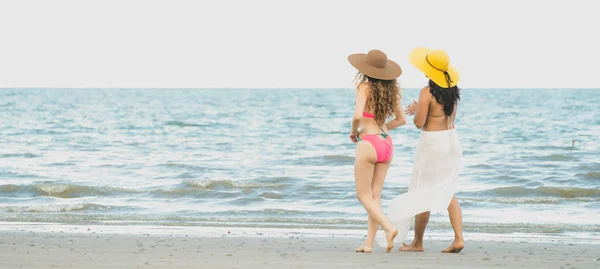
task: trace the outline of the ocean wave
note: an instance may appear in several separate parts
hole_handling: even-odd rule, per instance
[[[467,206],[480,207],[482,202],[484,203],[505,204],[512,204],[516,205],[529,204],[559,204],[565,201],[574,202],[595,202],[600,200],[596,198],[590,197],[574,197],[570,198],[556,197],[484,197],[480,198],[474,197],[459,197],[461,203]]]
[[[265,192],[261,194],[260,193],[259,197],[267,199],[281,199],[285,196],[283,194],[276,192]]]
[[[230,198],[235,195],[225,193],[225,194],[218,192],[213,192],[207,193],[206,190],[196,188],[187,186],[175,185],[176,186],[156,188],[151,190],[144,192],[151,197],[160,198],[179,198],[188,197],[211,198]],[[210,193],[210,196],[206,195]]]
[[[130,189],[107,186],[91,186],[68,183],[56,182],[39,182],[21,185],[11,184],[0,185],[0,197],[30,197],[47,196],[61,198],[75,198],[91,196],[111,196],[134,195],[148,195],[151,197],[164,197],[173,198],[188,197],[205,198],[209,197],[218,198],[228,198],[239,196],[240,191],[245,192],[260,190],[257,194],[262,198],[267,199],[280,199],[284,196],[280,191],[287,187],[292,185],[297,179],[285,177],[274,177],[260,179],[239,181],[233,180],[185,180],[178,184],[166,186]]]
[[[551,196],[565,198],[592,197],[595,198],[600,198],[600,189],[595,188],[593,189],[570,187],[544,187],[528,188],[520,186],[513,186],[511,187],[501,187],[483,191],[472,193],[463,193],[467,196],[474,194],[476,195],[493,196],[509,197],[532,196]]]
[[[278,183],[274,182],[262,181],[245,181],[223,180],[187,180],[182,183],[186,186],[203,189],[208,189],[212,190],[221,189],[252,189],[263,188],[278,189],[286,186],[287,184],[284,182]]]
[[[209,127],[209,125],[202,124],[188,123],[180,121],[169,121],[164,124],[167,126],[185,127]]]
[[[180,174],[175,177],[177,179],[191,179],[196,177],[193,173],[187,172],[185,172]]]
[[[529,233],[545,233],[550,234],[568,232],[600,232],[600,228],[595,225],[565,224],[557,223],[500,223],[478,222],[465,222],[463,225],[463,230],[475,232],[494,233],[512,233],[516,232]],[[445,226],[442,222],[431,225],[431,228],[435,229],[437,225],[441,228]],[[429,223],[427,228],[430,228]]]
[[[579,171],[600,171],[600,163],[591,162],[587,162],[579,165],[577,169]]]
[[[478,173],[477,176],[478,181],[485,181],[501,183],[505,184],[509,183],[516,184],[522,184],[531,183],[526,178],[522,177],[504,174],[503,174],[499,172],[488,172],[484,173]]]
[[[218,168],[208,167],[193,165],[188,164],[176,163],[168,162],[168,163],[156,165],[159,167],[172,169],[177,170],[181,170],[189,172],[205,172],[213,170],[221,170]]]
[[[554,154],[547,156],[539,157],[540,160],[547,161],[570,161],[577,160],[577,158],[572,156],[560,154]]]
[[[537,150],[571,150],[575,149],[571,146],[527,146],[529,147],[525,147],[525,148]]]
[[[6,103],[0,104],[0,107],[10,107],[15,105],[17,103],[15,102],[11,101]],[[8,96],[12,96],[10,95],[5,95]]]
[[[587,179],[600,179],[600,172],[589,172],[587,173],[581,173],[576,175],[582,177],[584,178]]]
[[[0,154],[0,158],[38,158],[42,156],[30,153],[9,153],[5,154]]]
[[[27,212],[31,213],[38,212],[64,212],[87,211],[107,211],[112,210],[116,207],[90,203],[79,203],[77,204],[68,204],[46,205],[40,205],[18,206],[8,206],[0,207],[0,211],[12,213],[22,213]]]
[[[295,177],[291,177],[279,176],[277,177],[264,177],[255,179],[254,181],[266,183],[289,184],[292,184],[301,181],[301,179]]]
[[[248,196],[247,194],[260,190],[259,195],[259,199],[277,199],[277,191],[286,188],[289,184],[286,178],[281,178],[281,182],[274,178],[268,178],[269,179],[247,181],[249,180],[240,181],[230,180],[185,180],[179,184],[168,186],[164,186],[145,190],[145,193],[153,197],[180,198],[185,197],[200,198],[204,199],[206,198],[223,199],[238,198],[241,194],[245,198],[257,197],[252,195]]]
[[[3,178],[44,178],[43,176],[32,174],[24,174],[15,172],[7,171],[0,171],[0,177]]]
[[[265,198],[259,197],[240,197],[227,202],[226,204],[232,205],[236,205],[241,206],[250,204],[258,202],[261,202],[265,200]]]
[[[128,166],[125,164],[104,164],[100,165],[93,166],[91,167],[98,168],[125,168]]]
[[[15,184],[0,185],[0,196],[7,196],[11,197],[18,196],[49,196],[61,198],[75,198],[89,196],[107,196],[119,194],[136,193],[140,193],[137,191],[128,189],[103,186],[87,186],[62,183],[48,182],[44,182],[40,183],[37,183],[25,185],[13,185]]]
[[[352,156],[338,155],[326,155],[322,157],[324,158],[322,159],[336,161],[340,160],[345,161],[354,161],[355,159],[356,158]]]
[[[488,164],[476,164],[478,165],[467,166],[471,169],[475,169],[488,170],[493,170],[499,168]]]
[[[76,164],[72,162],[57,162],[55,163],[51,163],[47,165],[43,165],[45,166],[50,167],[56,167],[71,166],[75,166]]]
[[[352,156],[338,155],[322,155],[324,156],[309,157],[303,158],[287,159],[282,162],[293,165],[306,165],[323,166],[346,165],[353,165],[356,159]]]

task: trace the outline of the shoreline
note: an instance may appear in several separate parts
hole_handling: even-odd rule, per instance
[[[249,236],[215,234],[211,237],[180,233],[164,234],[136,234],[103,232],[97,233],[91,228],[82,227],[86,232],[53,231],[39,232],[12,230],[0,230],[0,256],[3,268],[205,268],[378,268],[443,268],[497,268],[598,268],[600,264],[600,244],[554,242],[533,242],[525,240],[518,242],[467,240],[464,250],[458,254],[442,254],[441,250],[449,245],[452,240],[425,240],[425,252],[400,252],[398,242],[391,253],[385,253],[385,249],[376,245],[372,254],[355,253],[354,249],[362,243],[362,238],[352,237],[320,237],[300,235],[273,237],[265,234]]]
[[[233,237],[250,237],[287,238],[291,236],[317,238],[364,238],[366,229],[327,229],[285,228],[257,228],[245,227],[187,226],[156,225],[140,224],[71,224],[49,223],[13,222],[0,222],[0,233],[26,232],[33,233],[60,233],[83,234],[107,234],[122,235],[187,236],[214,238]],[[600,245],[600,239],[595,235],[591,236],[587,233],[576,234],[512,233],[484,233],[464,232],[465,240],[497,242],[520,242],[524,241],[550,244],[560,242],[577,244],[584,243],[594,245]],[[427,230],[425,236],[425,240],[450,240],[454,238],[451,228],[445,231]],[[404,241],[412,240],[413,232],[412,227]],[[383,231],[379,230],[378,235],[382,235]],[[396,243],[401,242],[398,238]]]

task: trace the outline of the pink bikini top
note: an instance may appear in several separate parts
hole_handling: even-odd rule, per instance
[[[362,113],[363,117],[368,118],[374,119],[375,117],[375,115],[370,113],[364,112]],[[353,104],[356,105],[356,102]]]

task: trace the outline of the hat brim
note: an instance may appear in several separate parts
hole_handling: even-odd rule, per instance
[[[447,71],[452,81],[449,86],[446,80],[443,72],[438,70],[434,68],[426,61],[426,56],[433,51],[427,48],[418,47],[411,52],[409,56],[409,60],[411,64],[420,70],[435,83],[439,86],[443,88],[448,88],[453,87],[457,85],[460,78],[458,71],[452,66],[448,67]]]
[[[363,54],[359,53],[348,56],[348,60],[352,66],[362,73],[370,77],[383,80],[392,80],[398,78],[402,74],[402,70],[398,64],[393,61],[387,60],[386,68],[379,68],[372,66],[367,63],[367,54]]]

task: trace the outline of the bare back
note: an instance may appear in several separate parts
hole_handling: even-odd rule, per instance
[[[457,105],[454,106],[453,112],[451,116],[446,116],[443,110],[443,105],[437,102],[436,98],[430,94],[430,87],[426,87],[421,90],[419,99],[419,103],[420,110],[418,114],[420,114],[415,116],[415,121],[424,121],[423,125],[422,130],[427,131],[441,131],[445,130],[454,129],[454,123],[457,107]],[[428,109],[421,109],[426,107]]]
[[[366,104],[370,103],[371,89],[368,84],[364,83],[359,86],[357,90],[357,96],[356,103],[355,112],[355,116],[361,118],[360,122],[361,132],[360,136],[368,134],[378,134],[382,132],[388,133],[390,125],[388,124],[378,124],[374,118],[370,117],[364,117],[363,112],[370,115],[374,115],[374,109]],[[405,123],[405,116],[403,110],[399,100],[398,105],[394,110],[394,115],[396,120],[397,118],[397,122],[402,124],[395,124],[396,122],[392,124],[393,128],[397,127]],[[401,100],[401,96],[397,97]]]

